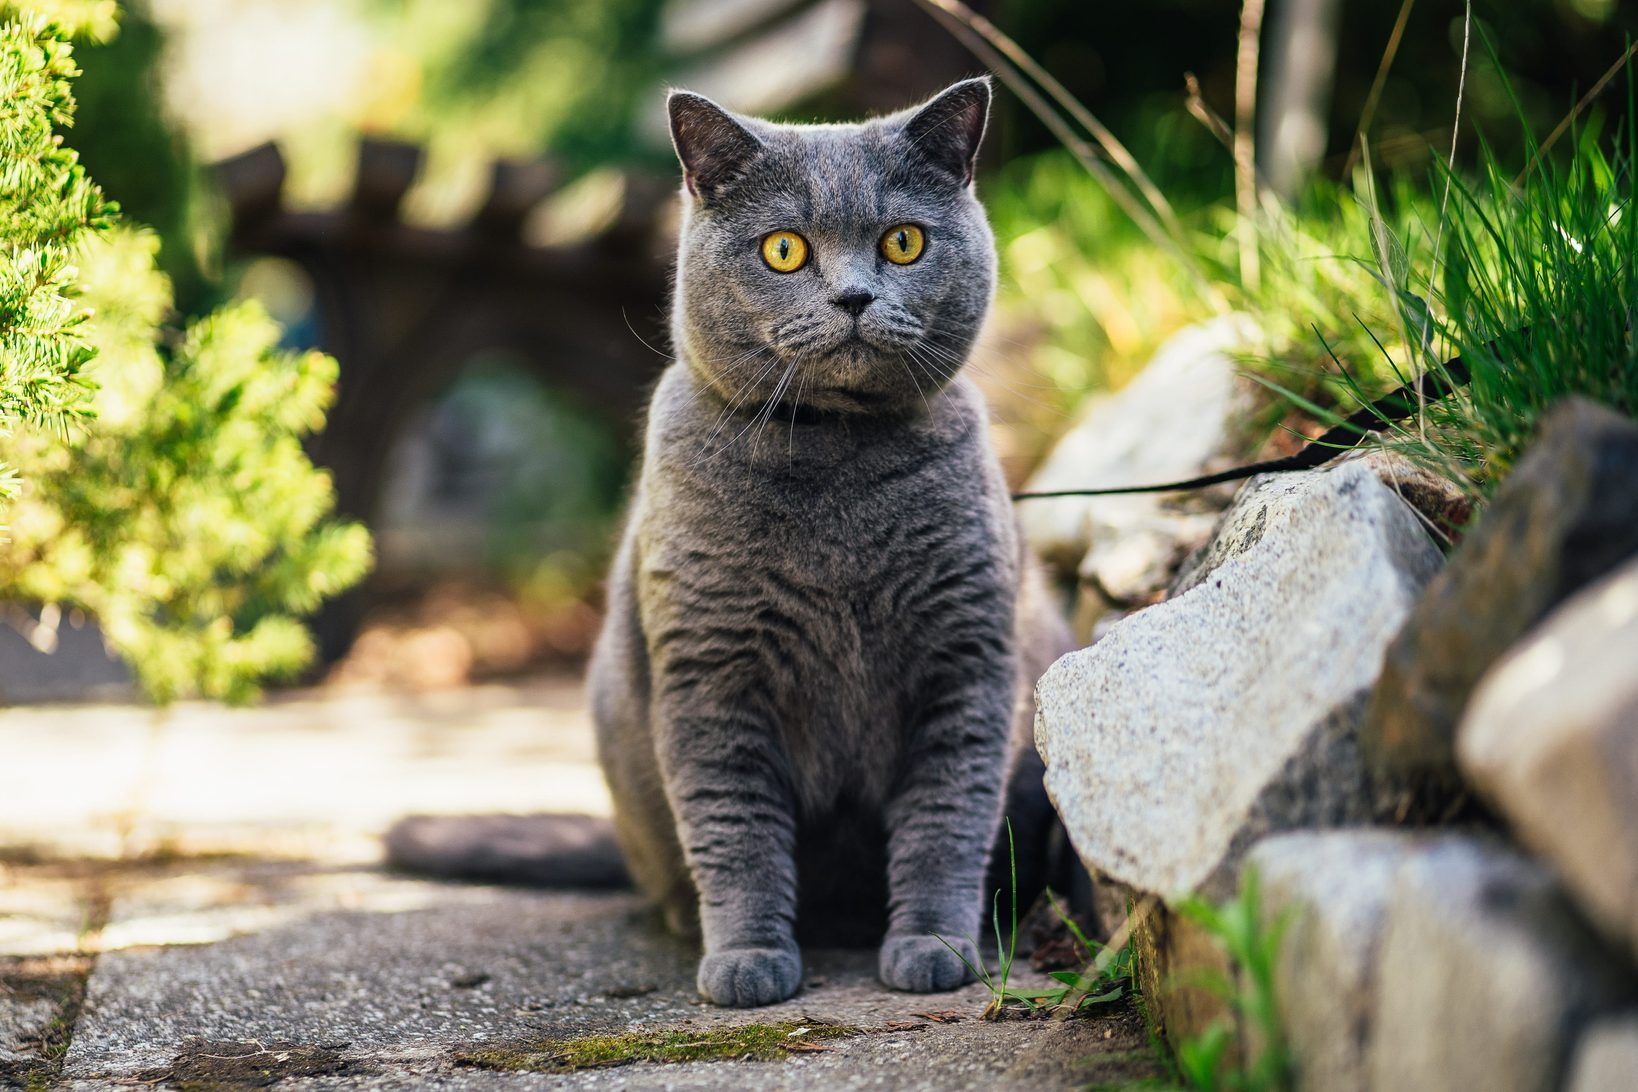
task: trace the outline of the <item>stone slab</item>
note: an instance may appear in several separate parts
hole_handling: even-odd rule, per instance
[[[1567,1092],[1608,1092],[1638,1088],[1638,1012],[1621,1017],[1603,1020],[1589,1028],[1578,1044],[1566,1088]]]
[[[1596,1017],[1629,1001],[1638,989],[1631,967],[1599,945],[1545,869],[1493,841],[1446,837],[1421,848],[1397,869],[1379,956],[1370,1048],[1371,1088],[1413,1088],[1433,1092],[1485,1089],[1489,1092],[1548,1092],[1563,1081],[1576,1035]]]
[[[1551,864],[1589,918],[1631,953],[1638,953],[1638,559],[1567,600],[1492,668],[1478,685],[1457,734],[1457,757],[1462,772],[1507,820],[1518,837]]]
[[[1415,839],[1387,830],[1360,829],[1324,832],[1298,832],[1273,836],[1259,843],[1247,857],[1247,869],[1256,868],[1261,884],[1260,909],[1265,927],[1284,929],[1274,970],[1281,1025],[1291,1052],[1297,1088],[1314,1092],[1365,1092],[1369,1087],[1369,1047],[1376,996],[1377,961],[1396,870],[1416,847]]]
[[[1245,419],[1258,394],[1255,385],[1244,379],[1233,355],[1254,333],[1244,316],[1229,316],[1188,328],[1167,341],[1134,380],[1116,392],[1092,398],[1084,415],[1056,444],[1026,488],[1045,491],[1161,483],[1200,475],[1240,453]],[[1064,572],[1078,570],[1106,607],[1130,605],[1163,591],[1176,564],[1206,537],[1233,490],[1219,489],[1192,493],[1037,499],[1019,505],[1020,520],[1026,538],[1041,556]]]
[[[0,753],[32,776],[11,781],[0,798],[0,848],[26,846],[50,855],[114,857],[155,854],[257,853],[350,863],[373,862],[381,858],[380,835],[402,815],[562,811],[606,815],[610,806],[596,757],[579,679],[555,678],[520,686],[489,686],[417,695],[370,692],[301,691],[275,697],[258,707],[234,709],[208,703],[182,703],[162,713],[136,705],[73,705],[0,710]]]

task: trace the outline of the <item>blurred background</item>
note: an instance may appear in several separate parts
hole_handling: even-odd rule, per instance
[[[795,120],[834,120],[899,108],[984,67],[918,0],[131,0],[113,33],[76,43],[78,112],[71,139],[89,173],[131,220],[151,226],[174,291],[175,326],[234,299],[257,299],[281,325],[284,346],[333,353],[341,376],[326,427],[307,441],[312,459],[332,475],[339,515],[363,522],[375,540],[375,565],[363,583],[318,613],[319,664],[302,678],[344,686],[432,689],[578,667],[597,626],[600,584],[630,476],[641,402],[668,349],[664,313],[677,175],[662,123],[664,89],[688,86],[739,110]],[[996,226],[1002,273],[999,304],[975,369],[996,407],[996,442],[1014,482],[1021,482],[1090,396],[1124,383],[1170,334],[1225,307],[1218,287],[1240,281],[1233,259],[1235,163],[1210,121],[1234,115],[1241,6],[1216,0],[1102,4],[1073,0],[984,0],[971,5],[1014,38],[1128,146],[1176,211],[1188,260],[1157,246],[1012,93],[1001,91],[978,185]],[[1325,232],[1349,217],[1363,131],[1384,191],[1427,192],[1435,158],[1448,152],[1461,67],[1464,5],[1453,0],[1271,0],[1259,34],[1258,166],[1270,189],[1310,214],[1317,251],[1344,263],[1359,254]],[[1506,159],[1553,126],[1638,32],[1638,8],[1611,0],[1493,0],[1478,4],[1461,124]],[[129,677],[75,615],[40,642],[38,604],[12,605],[0,689],[9,702],[120,692]],[[1310,366],[1323,358],[1315,327],[1334,345],[1361,338],[1346,294],[1359,277],[1295,312],[1242,283],[1233,304],[1265,315],[1271,361]],[[1468,164],[1481,145],[1468,138],[1456,153]],[[1278,448],[1277,412],[1262,435]]]

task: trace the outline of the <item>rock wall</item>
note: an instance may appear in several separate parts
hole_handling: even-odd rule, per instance
[[[1039,682],[1036,733],[1050,793],[1081,857],[1100,885],[1159,898],[1137,930],[1141,982],[1161,1030],[1175,1043],[1238,1013],[1199,983],[1202,975],[1238,973],[1218,942],[1172,910],[1185,893],[1223,900],[1256,868],[1264,927],[1283,938],[1276,963],[1277,1021],[1299,1089],[1638,1089],[1638,424],[1609,409],[1573,400],[1546,416],[1537,442],[1472,524],[1467,490],[1382,452],[1344,459],[1323,470],[1251,480],[1186,561],[1157,549],[1142,521],[1057,543],[1113,558],[1130,549],[1177,575],[1154,606],[1109,597],[1103,576],[1080,571],[1106,607],[1138,610],[1103,627],[1093,645],[1060,659]],[[1083,434],[1075,455],[1101,471],[1119,460]],[[1238,1024],[1238,1053],[1254,1057],[1268,1028]],[[1056,486],[1076,476],[1060,464],[1045,479]],[[1063,511],[1032,526],[1065,530]]]

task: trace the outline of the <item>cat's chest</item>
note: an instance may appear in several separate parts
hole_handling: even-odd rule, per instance
[[[976,582],[1005,582],[1003,561],[1012,550],[980,490],[952,487],[941,469],[913,464],[903,467],[842,468],[816,479],[789,472],[759,475],[754,468],[736,468],[711,481],[676,490],[676,503],[656,523],[651,538],[653,559],[671,571],[690,565],[716,571],[716,582],[759,591],[757,606],[789,611],[809,624],[858,629],[857,640],[903,639],[902,626],[917,624],[918,586],[957,571]]]

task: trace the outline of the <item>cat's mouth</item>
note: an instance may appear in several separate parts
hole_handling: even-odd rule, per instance
[[[850,355],[856,357],[869,357],[893,351],[897,344],[891,339],[886,339],[879,336],[871,336],[855,322],[853,329],[834,343],[827,351],[827,355]]]

